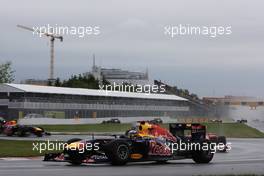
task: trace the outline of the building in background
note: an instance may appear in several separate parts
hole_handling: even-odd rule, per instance
[[[111,84],[115,84],[113,83],[120,85],[124,83],[134,85],[143,85],[141,86],[148,85],[153,85],[153,81],[149,81],[148,69],[146,72],[141,72],[129,71],[120,69],[112,68],[104,68],[96,65],[95,62],[95,58],[94,58],[91,72],[88,72],[84,74],[87,75],[92,75],[100,82],[104,81],[102,80],[104,79],[111,83]]]
[[[92,89],[71,88],[67,88],[47,86],[42,86],[19,84],[0,84],[0,111],[3,117],[11,119],[24,117],[29,114],[40,114],[46,117],[59,118],[72,118],[76,117],[81,118],[119,117],[148,117],[146,116],[156,117],[171,116],[169,117],[188,116],[189,114],[189,101],[186,99],[175,95],[157,94],[134,93],[130,92],[108,92],[107,94],[103,91]]]
[[[231,106],[248,106],[252,109],[256,109],[259,106],[264,106],[264,100],[259,98],[247,96],[235,96],[227,95],[229,96],[219,97],[205,97],[203,98],[204,102],[212,104],[220,105]]]

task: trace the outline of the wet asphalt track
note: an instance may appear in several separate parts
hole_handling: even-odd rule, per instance
[[[211,164],[194,164],[192,160],[181,160],[161,165],[153,163],[133,163],[120,167],[114,167],[107,164],[99,165],[92,165],[72,166],[66,163],[42,162],[41,159],[33,160],[0,160],[0,176],[18,175],[23,176],[33,175],[44,176],[50,175],[75,176],[132,176],[136,175],[141,176],[150,176],[185,175],[212,175],[235,174],[264,174],[264,139],[231,139],[228,141],[232,143],[232,150],[228,153],[217,153]]]

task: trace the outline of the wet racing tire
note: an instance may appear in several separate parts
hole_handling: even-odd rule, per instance
[[[195,163],[208,163],[213,159],[214,153],[213,154],[212,149],[211,151],[209,146],[208,149],[209,150],[202,150],[204,149],[193,151],[192,156],[193,161],[195,161]],[[210,143],[206,143],[209,145],[210,147]]]
[[[7,135],[5,136],[9,136],[9,137],[14,135],[14,131],[12,130],[6,130],[3,132]]]
[[[35,135],[38,137],[42,137],[43,135],[43,133],[41,132],[37,132]]]
[[[124,165],[128,162],[130,155],[130,149],[128,143],[124,141],[114,141],[107,145],[106,157],[107,156],[111,162],[112,165]]]
[[[45,133],[44,129],[41,127],[36,127],[39,128],[43,131],[38,131],[34,133],[37,137],[42,137]]]
[[[64,154],[68,154],[68,158],[67,158],[71,164],[77,166],[77,165],[81,165],[84,158],[83,159],[83,155],[78,152],[78,150],[73,151],[65,149],[64,150]],[[69,140],[65,143],[69,144],[80,141],[82,139],[78,138],[74,138]]]
[[[17,131],[17,135],[20,137],[22,137],[26,136],[26,131],[24,129],[20,129]]]
[[[217,144],[218,142],[218,146],[219,144],[224,145],[224,146],[223,150],[217,150],[220,152],[226,152],[227,151],[226,146],[227,143],[226,138],[225,136],[219,136],[218,139]]]
[[[168,162],[168,160],[159,160],[155,162],[158,164],[167,164]]]

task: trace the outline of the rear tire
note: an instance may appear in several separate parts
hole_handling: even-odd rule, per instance
[[[224,136],[219,136],[218,139],[218,143],[222,143],[226,145],[226,137]]]
[[[14,135],[14,131],[12,130],[13,131],[4,132],[6,135],[10,137]]]
[[[226,137],[224,136],[219,136],[218,139],[217,143],[219,144],[221,144],[219,143],[224,144],[224,149],[223,150],[219,150],[219,152],[226,152],[227,151],[226,146],[227,141],[226,143]]]
[[[203,150],[203,149],[195,151],[193,151],[192,158],[195,163],[208,163],[213,159],[214,153],[212,153],[212,151],[210,149],[210,143],[207,143],[209,149],[207,150]]]

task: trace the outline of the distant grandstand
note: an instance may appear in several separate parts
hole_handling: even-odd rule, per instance
[[[0,110],[1,116],[5,116],[7,118],[21,118],[29,114],[33,113],[56,118],[72,118],[76,117],[81,118],[119,117],[134,117],[153,116],[157,117],[166,116],[174,117],[190,115],[189,102],[187,99],[175,95],[155,94],[134,93],[122,92],[109,92],[106,94],[101,90],[74,88],[67,88],[46,86],[42,86],[19,84],[0,84]]]
[[[146,72],[141,72],[129,71],[120,69],[112,68],[104,68],[100,66],[95,65],[95,59],[93,65],[91,72],[86,72],[85,74],[86,76],[91,75],[93,75],[97,81],[98,79],[101,83],[103,79],[107,80],[111,84],[125,84],[123,83],[134,85],[153,85],[153,81],[149,81],[148,71],[146,69]]]

